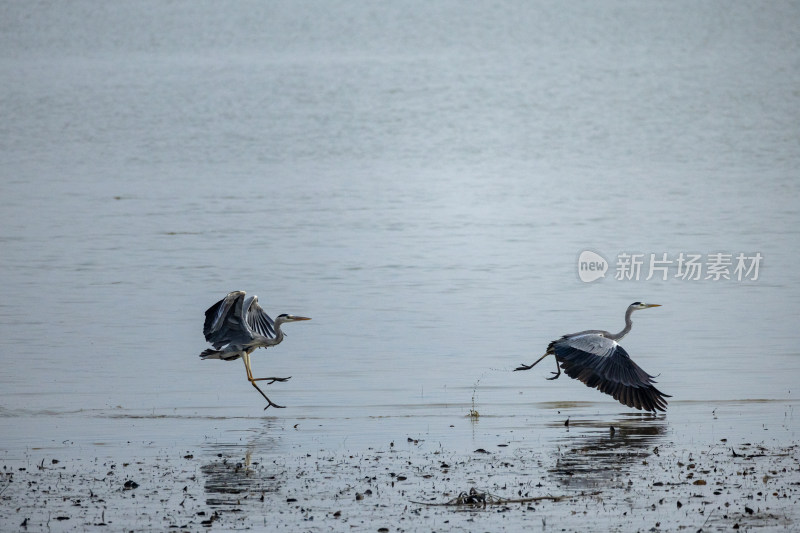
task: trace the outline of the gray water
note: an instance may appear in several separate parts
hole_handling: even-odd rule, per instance
[[[250,441],[266,448],[369,446],[405,436],[438,438],[454,449],[472,450],[487,439],[549,441],[568,415],[605,430],[640,415],[567,377],[547,382],[552,360],[522,374],[510,370],[539,356],[551,339],[590,327],[619,331],[626,306],[636,299],[664,306],[637,313],[625,347],[671,397],[668,415],[645,420],[651,434],[706,441],[731,436],[795,440],[800,356],[798,265],[800,169],[800,7],[794,2],[234,2],[7,2],[0,5],[0,445],[9,460],[30,448],[79,443],[91,452],[132,441],[156,448]],[[232,289],[256,293],[269,314],[295,313],[314,320],[287,326],[283,345],[254,353],[254,374],[293,377],[266,392],[287,409],[262,411],[263,401],[247,382],[241,362],[201,361],[203,311]],[[762,254],[758,279],[702,280],[615,280],[613,260],[621,253]],[[595,250],[613,264],[605,279],[586,284],[578,278],[577,258],[582,250]]]

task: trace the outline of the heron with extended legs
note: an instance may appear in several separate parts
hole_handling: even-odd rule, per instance
[[[258,303],[258,299],[255,295],[247,297],[245,291],[233,291],[208,309],[205,313],[204,334],[207,341],[212,344],[214,349],[206,349],[199,356],[204,359],[220,359],[228,361],[242,358],[245,366],[248,380],[269,403],[264,409],[271,407],[281,408],[286,407],[273,403],[258,386],[256,381],[265,381],[269,384],[287,381],[290,377],[282,378],[276,377],[254,378],[251,369],[250,354],[259,347],[267,348],[283,342],[284,335],[281,329],[281,324],[309,320],[310,318],[285,314],[278,315],[274,321]]]
[[[548,345],[546,353],[532,364],[519,366],[515,371],[528,370],[532,368],[548,355],[555,355],[557,372],[553,372],[554,376],[546,379],[553,380],[559,377],[562,371],[572,378],[580,380],[589,387],[595,388],[611,396],[626,406],[648,411],[665,411],[667,404],[665,398],[670,396],[659,391],[654,385],[654,377],[646,372],[634,362],[618,342],[629,333],[632,327],[631,315],[634,311],[661,306],[657,304],[648,304],[640,302],[635,302],[627,308],[625,315],[625,329],[615,334],[600,330],[588,330],[566,335]]]

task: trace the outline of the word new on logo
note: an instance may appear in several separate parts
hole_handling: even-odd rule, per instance
[[[579,278],[584,282],[591,282],[603,277],[609,268],[608,263],[603,257],[596,253],[585,249],[580,255],[578,259],[578,270]]]

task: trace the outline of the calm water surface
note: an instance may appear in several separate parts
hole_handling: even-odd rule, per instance
[[[796,3],[558,3],[545,2],[360,4],[309,2],[6,3],[0,7],[0,354],[0,450],[11,460],[30,447],[84,446],[94,454],[131,440],[153,448],[250,444],[279,453],[296,448],[345,449],[427,436],[459,451],[510,440],[524,447],[608,432],[608,425],[631,426],[629,444],[645,439],[796,439],[800,353],[798,268],[800,168],[800,11]],[[640,415],[566,377],[546,382],[552,361],[521,375],[510,372],[519,363],[532,361],[558,335],[589,328],[621,330],[624,308],[635,299],[664,305],[638,314],[625,347],[672,398],[667,416]],[[269,395],[288,409],[264,411],[239,362],[201,361],[203,311],[230,290],[256,292],[267,312],[309,315],[314,321],[287,326],[285,343],[253,357],[256,375],[293,376],[290,382],[269,386]],[[614,280],[614,266],[604,280],[583,284],[577,276],[577,256],[590,248],[613,262],[618,253],[761,253],[758,280]],[[579,421],[564,434],[565,417]]]

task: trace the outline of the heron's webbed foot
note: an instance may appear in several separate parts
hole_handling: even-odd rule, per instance
[[[270,407],[281,408],[285,408],[285,406],[280,405],[276,404],[273,402],[268,398],[267,399],[266,397],[268,404],[264,409],[265,410],[269,408]]]
[[[292,378],[291,377],[291,376],[283,378],[275,377],[255,378],[251,381],[263,381],[267,380],[270,381],[266,385],[272,384],[276,382],[285,382]]]
[[[558,378],[561,374],[561,369],[559,365],[558,359],[556,359],[556,362],[557,372],[551,372],[552,375],[553,373],[553,377],[547,378],[545,379],[550,380],[554,380]]]
[[[268,405],[264,408],[265,410],[270,407],[281,408],[285,408],[285,406],[282,406],[277,404],[270,400],[262,390],[258,387],[256,383],[255,384],[256,379],[250,379],[251,384],[252,384],[265,399],[268,403]]]
[[[528,370],[532,368],[548,355],[551,353],[549,351],[542,356],[530,365],[526,365],[522,364],[513,371],[515,371]]]

